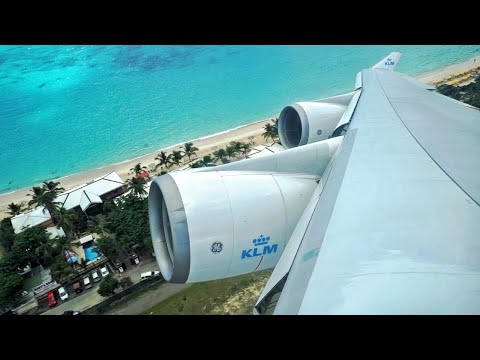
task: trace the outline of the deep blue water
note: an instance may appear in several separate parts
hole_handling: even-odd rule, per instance
[[[0,46],[0,193],[10,191],[46,180],[129,159],[181,142],[204,136],[268,117],[278,115],[283,106],[294,101],[309,100],[352,90],[356,72],[370,66],[392,51],[398,50],[404,53],[397,70],[414,76],[480,54],[480,46],[117,46]]]

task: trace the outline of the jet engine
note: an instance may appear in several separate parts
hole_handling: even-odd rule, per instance
[[[288,106],[283,109],[279,117],[278,126],[278,132],[282,145],[287,149],[327,139],[332,135],[346,110],[347,106],[336,103],[314,102],[299,102]]]
[[[149,210],[150,226],[154,250],[162,275],[168,281],[176,283],[197,282],[234,276],[274,267],[280,256],[320,179],[319,175],[254,171],[210,171],[202,172],[180,171],[170,173],[156,178],[151,184],[149,196]]]
[[[337,136],[342,132],[334,133],[339,127],[344,126],[349,122],[357,103],[361,92],[357,90],[352,92],[338,95],[313,101],[303,102],[298,102],[285,107],[280,114],[278,122],[278,132],[280,140],[283,146],[288,149],[324,140],[333,137]]]

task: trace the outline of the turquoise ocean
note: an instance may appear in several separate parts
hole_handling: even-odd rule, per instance
[[[400,51],[404,54],[396,70],[415,76],[480,54],[480,46],[209,46],[0,46],[0,194],[48,180],[129,159],[172,145],[212,134],[255,121],[278,115],[284,106],[294,101],[315,99],[352,90],[356,73],[362,69],[371,66],[392,51]]]

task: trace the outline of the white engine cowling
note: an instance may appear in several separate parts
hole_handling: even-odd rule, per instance
[[[287,149],[315,142],[324,140],[330,137],[335,130],[347,107],[343,104],[323,102],[299,102],[288,106],[283,109],[279,117],[278,126],[278,132],[282,145]]]
[[[156,178],[151,184],[149,196],[149,210],[150,226],[154,250],[162,275],[167,281],[179,283],[205,281],[234,276],[261,270],[275,266],[317,184],[320,177],[315,175],[260,172],[219,171],[217,172],[173,172]]]

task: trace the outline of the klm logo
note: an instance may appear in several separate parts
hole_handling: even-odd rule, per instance
[[[385,62],[386,67],[387,66],[390,65],[394,65],[395,63],[391,58],[387,58]]]
[[[271,254],[277,252],[278,248],[278,244],[274,244],[268,245],[270,238],[269,236],[265,237],[262,234],[258,239],[254,239],[252,242],[254,245],[254,247],[246,250],[243,249],[241,259],[249,258],[266,255]]]

